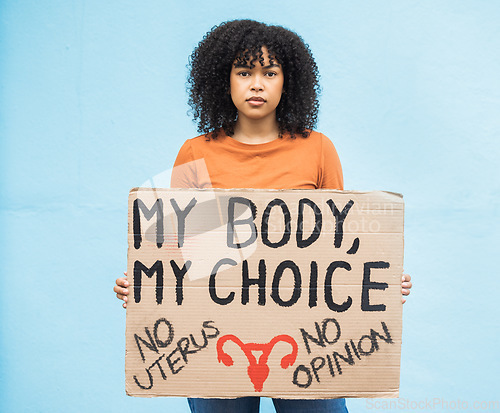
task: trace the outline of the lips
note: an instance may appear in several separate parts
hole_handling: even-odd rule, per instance
[[[252,102],[265,102],[265,99],[261,97],[257,96],[254,96],[247,99],[247,101]]]

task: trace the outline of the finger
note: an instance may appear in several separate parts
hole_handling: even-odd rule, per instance
[[[402,282],[407,282],[411,281],[411,276],[408,274],[402,274]]]
[[[406,298],[402,297],[402,303],[403,305],[406,301]]]
[[[124,287],[128,287],[129,286],[129,282],[128,282],[127,278],[123,277],[121,278],[119,278],[116,280],[116,284]]]
[[[128,289],[119,287],[120,286],[114,286],[113,290],[115,291],[113,292],[124,295],[128,295],[129,291]]]
[[[127,279],[123,277],[121,278],[116,279],[116,285],[117,285],[121,287],[125,287],[125,288],[129,286],[129,283]]]
[[[125,304],[124,302],[122,305],[123,308],[126,308],[127,306],[126,302]]]
[[[122,300],[126,302],[128,301],[128,297],[125,295],[124,295],[117,293],[116,296],[117,298]]]
[[[406,296],[410,294],[410,290],[404,289],[402,289],[402,295],[405,295]]]
[[[402,285],[403,288],[410,289],[412,288],[412,283],[410,282],[403,282]]]

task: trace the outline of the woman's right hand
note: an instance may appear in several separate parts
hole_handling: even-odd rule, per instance
[[[129,283],[127,279],[127,274],[128,273],[124,272],[125,277],[121,277],[116,279],[116,284],[114,287],[114,291],[116,294],[117,298],[122,300],[125,302],[122,304],[123,308],[127,308],[127,303],[129,291],[128,289],[129,285]]]

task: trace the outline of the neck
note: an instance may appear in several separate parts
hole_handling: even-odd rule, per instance
[[[233,137],[233,139],[237,140],[243,143],[254,144],[266,143],[274,140],[278,138],[279,131],[278,122],[276,121],[275,114],[272,115],[274,116],[263,119],[256,120],[242,116],[239,116],[235,126],[235,131]]]

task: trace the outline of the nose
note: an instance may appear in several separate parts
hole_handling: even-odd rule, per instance
[[[263,83],[261,77],[262,76],[257,75],[253,77],[253,81],[251,86],[251,90],[254,91],[262,91],[264,87],[263,88]]]

